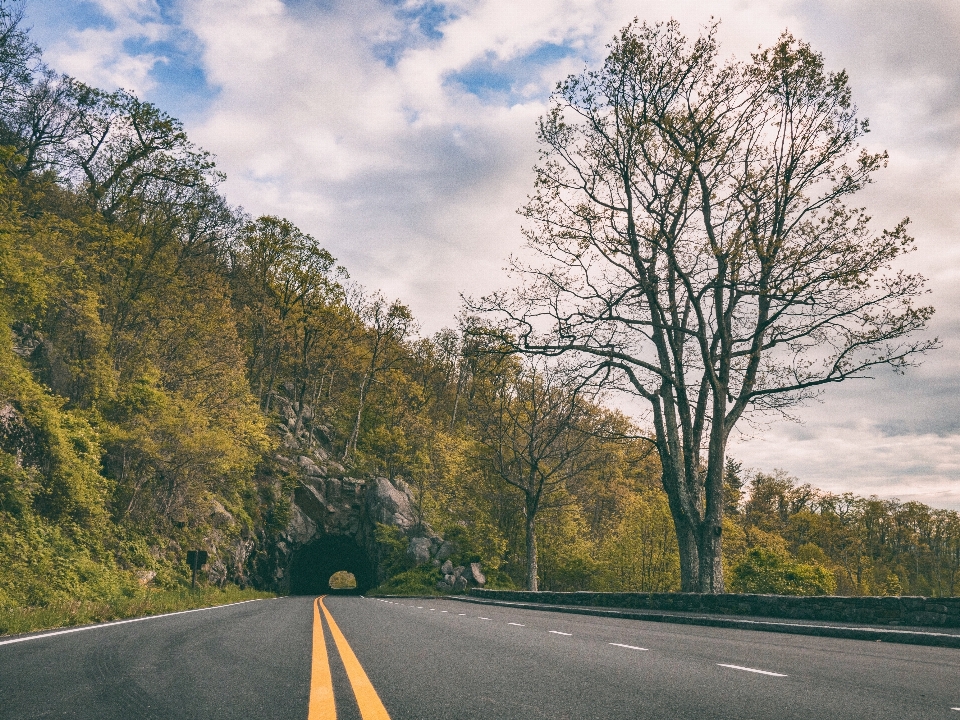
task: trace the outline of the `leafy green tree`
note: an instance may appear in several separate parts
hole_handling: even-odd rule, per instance
[[[604,541],[599,552],[607,568],[602,583],[602,590],[621,592],[663,592],[679,590],[679,558],[675,532],[666,495],[658,487],[633,495],[614,529]]]
[[[358,317],[364,322],[359,344],[365,360],[357,392],[356,415],[343,452],[343,459],[347,461],[356,450],[368,394],[371,385],[401,362],[404,356],[403,343],[414,328],[414,319],[409,309],[398,301],[389,303],[378,293],[368,300],[360,294],[356,299]]]
[[[568,376],[547,365],[526,366],[504,366],[499,376],[494,376],[474,400],[472,417],[478,443],[483,447],[485,459],[496,478],[522,492],[526,545],[526,584],[528,590],[538,590],[538,569],[536,527],[537,513],[555,503],[566,504],[564,488],[574,485],[584,472],[597,461],[594,438],[603,432],[602,422],[584,396],[584,385],[570,381]]]

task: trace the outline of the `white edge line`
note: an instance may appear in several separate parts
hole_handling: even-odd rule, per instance
[[[723,667],[765,675],[779,677],[788,677],[788,675],[774,672],[756,669],[735,665],[718,663],[717,665]]]
[[[0,646],[5,645],[61,635],[74,633],[143,621],[209,610],[219,609],[261,600],[261,598],[221,605],[147,616],[73,628],[35,635],[4,640],[0,640]]]
[[[567,636],[573,636],[571,635],[573,634],[564,632],[551,630],[547,632],[549,632],[555,634]]]
[[[609,643],[610,645],[623,648],[641,651],[646,651],[649,649],[640,647],[625,644],[615,643]]]

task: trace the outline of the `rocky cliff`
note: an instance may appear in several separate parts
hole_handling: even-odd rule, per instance
[[[418,516],[413,495],[407,483],[399,478],[355,477],[331,455],[327,428],[314,421],[312,410],[305,406],[301,412],[296,403],[277,395],[275,402],[280,421],[275,427],[283,444],[275,458],[277,469],[293,480],[294,487],[290,501],[289,523],[277,536],[263,539],[255,560],[256,583],[283,591],[317,588],[296,574],[320,577],[330,569],[353,571],[362,590],[385,580],[385,550],[376,539],[377,524],[383,524],[398,529],[406,541],[410,565],[430,563],[449,571],[451,589],[484,584],[481,569],[460,568],[456,576],[449,560],[456,550]]]

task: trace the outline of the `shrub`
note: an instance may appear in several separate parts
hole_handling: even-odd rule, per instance
[[[833,593],[836,589],[836,580],[831,571],[818,563],[801,563],[784,552],[762,548],[755,548],[748,551],[745,556],[733,569],[730,585],[733,591],[749,593],[767,593],[785,595],[823,595]]]
[[[430,565],[422,565],[391,577],[369,594],[374,595],[408,595],[412,596],[427,595],[438,595],[445,594],[437,590],[436,586],[442,579],[440,569]]]

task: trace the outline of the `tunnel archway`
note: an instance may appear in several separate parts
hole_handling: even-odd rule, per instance
[[[290,593],[294,595],[310,595],[356,593],[364,592],[376,584],[373,564],[365,551],[352,537],[328,535],[317,539],[303,546],[293,553],[290,564]],[[338,571],[348,571],[356,577],[357,587],[351,590],[331,590],[329,583],[330,577]]]

